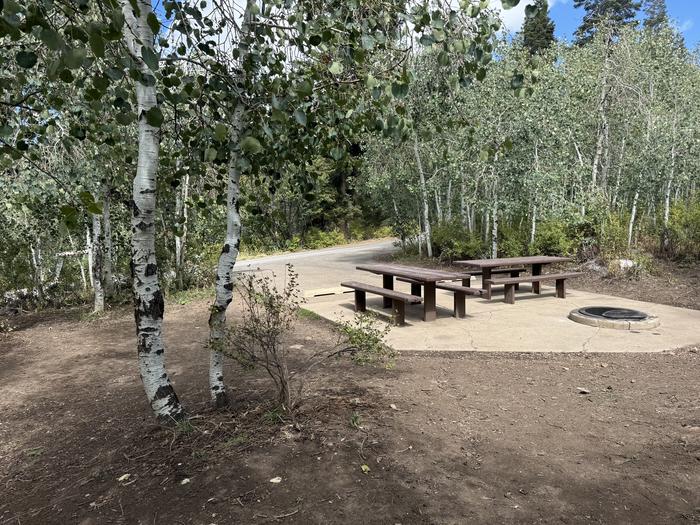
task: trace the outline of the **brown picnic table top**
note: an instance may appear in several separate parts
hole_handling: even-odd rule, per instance
[[[496,268],[504,266],[529,265],[538,264],[550,264],[560,262],[570,261],[570,257],[554,256],[526,256],[522,257],[502,258],[470,260],[464,260],[454,261],[454,264],[465,266],[471,266],[479,268]]]
[[[435,320],[437,316],[436,301],[436,283],[440,281],[456,279],[468,279],[470,275],[463,272],[452,272],[393,264],[364,264],[356,266],[356,269],[382,275],[383,279],[383,288],[390,290],[394,290],[394,277],[401,277],[411,279],[423,283],[423,321],[431,321]],[[391,299],[384,297],[384,307],[391,307]]]
[[[482,272],[482,288],[486,289],[486,299],[492,299],[492,285],[488,282],[491,278],[492,270],[503,267],[518,266],[530,266],[532,276],[542,275],[543,266],[554,263],[570,261],[570,257],[552,256],[525,256],[523,257],[501,258],[454,261],[455,264],[468,267],[479,268]],[[540,282],[533,282],[532,287],[532,291],[538,295],[540,292]]]
[[[470,277],[466,272],[452,272],[432,269],[393,264],[363,264],[356,266],[356,269],[378,274],[407,278],[423,282],[436,282],[444,280],[460,279]]]

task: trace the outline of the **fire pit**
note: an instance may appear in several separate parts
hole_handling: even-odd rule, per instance
[[[590,306],[574,310],[569,315],[569,319],[582,324],[596,327],[617,329],[624,330],[641,330],[655,328],[661,323],[657,317],[640,311],[624,308],[608,306]]]

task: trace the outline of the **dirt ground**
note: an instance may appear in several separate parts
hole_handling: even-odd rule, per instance
[[[192,416],[191,427],[168,429],[155,426],[137,375],[132,316],[124,309],[98,321],[80,321],[77,313],[31,315],[11,321],[18,329],[0,337],[0,524],[86,524],[375,523],[379,524],[444,523],[700,523],[700,354],[695,347],[661,354],[501,354],[401,355],[393,369],[356,366],[345,358],[331,360],[314,371],[296,428],[279,420],[268,401],[271,397],[265,376],[229,365],[228,380],[236,400],[232,412],[214,413],[207,408],[206,301],[167,307],[166,320],[168,367],[179,395]],[[333,348],[338,338],[324,322],[302,319],[290,343],[314,350]]]

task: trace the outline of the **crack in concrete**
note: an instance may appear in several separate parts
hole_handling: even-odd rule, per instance
[[[587,346],[589,345],[592,339],[598,335],[600,331],[600,327],[596,327],[595,333],[591,335],[588,339],[585,340],[582,346],[582,352],[588,352]]]

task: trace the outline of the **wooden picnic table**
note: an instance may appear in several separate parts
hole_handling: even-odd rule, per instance
[[[482,288],[487,290],[486,298],[491,300],[491,284],[485,282],[491,279],[492,270],[498,268],[514,266],[531,266],[531,275],[535,276],[541,275],[543,266],[554,263],[570,261],[570,257],[552,256],[523,256],[525,257],[501,258],[454,261],[454,264],[474,268],[480,269],[482,273]],[[540,292],[540,282],[532,282],[532,291],[538,295]]]
[[[452,272],[393,264],[365,264],[356,266],[357,269],[383,275],[383,287],[390,290],[394,290],[394,277],[400,277],[420,282],[423,287],[424,308],[423,321],[431,321],[435,320],[437,316],[436,307],[436,283],[442,281],[458,279],[467,279],[471,276],[465,273],[457,272]],[[391,307],[391,299],[384,298],[384,307]]]

